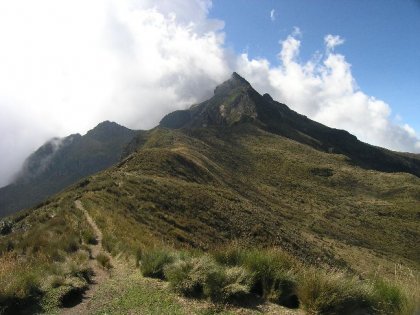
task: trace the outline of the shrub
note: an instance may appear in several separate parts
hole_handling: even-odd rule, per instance
[[[149,277],[163,279],[165,278],[164,269],[165,267],[175,261],[175,257],[173,253],[166,249],[152,249],[142,254],[140,268],[141,271],[144,276]]]
[[[111,235],[104,234],[102,241],[102,244],[104,248],[107,252],[111,253],[111,255],[116,256],[119,252],[119,242],[117,238],[115,236]]]
[[[76,252],[79,248],[79,241],[77,237],[75,236],[70,236],[68,237],[63,239],[63,243],[64,249],[67,253],[72,253]]]

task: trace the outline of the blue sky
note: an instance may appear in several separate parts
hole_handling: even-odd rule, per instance
[[[277,55],[280,49],[279,41],[284,39],[292,32],[294,27],[299,27],[302,33],[302,41],[300,58],[305,60],[310,58],[315,52],[323,50],[323,39],[326,34],[340,35],[346,42],[335,50],[342,54],[352,66],[352,73],[361,89],[368,94],[383,100],[391,106],[393,116],[400,115],[404,121],[420,132],[420,1],[408,0],[371,0],[367,1],[357,0],[324,0],[320,1],[298,0],[289,1],[281,0],[214,0],[209,16],[225,21],[226,45],[238,53],[245,51],[253,58],[264,57],[274,64],[278,64]],[[270,11],[274,9],[274,22],[270,18]]]

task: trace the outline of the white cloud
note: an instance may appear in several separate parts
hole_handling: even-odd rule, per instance
[[[303,62],[298,62],[301,32],[297,27],[283,43],[279,56],[279,65],[274,66],[264,59],[251,59],[245,54],[237,56],[224,47],[223,21],[208,19],[211,0],[69,0],[10,0],[0,2],[0,153],[0,186],[6,183],[18,169],[27,155],[49,138],[87,131],[101,121],[109,119],[130,127],[146,129],[155,126],[164,114],[210,97],[215,86],[228,77],[234,69],[244,75],[261,92],[270,92],[274,98],[287,103],[294,109],[334,127],[345,128],[359,136],[362,140],[400,150],[419,151],[420,147],[411,129],[392,124],[389,119],[390,107],[381,101],[368,96],[357,88],[349,65],[343,56],[333,53],[333,48],[344,41],[337,36],[326,37],[326,56]],[[273,10],[270,16],[277,14]]]
[[[292,35],[281,42],[281,49],[279,55],[279,66],[272,65],[265,59],[250,59],[247,54],[243,54],[239,57],[237,66],[239,70],[261,93],[268,92],[277,100],[287,104],[293,109],[331,127],[345,129],[354,134],[363,141],[393,149],[403,151],[420,152],[420,142],[413,128],[407,125],[401,126],[392,123],[390,106],[384,102],[366,94],[358,88],[356,81],[352,74],[350,65],[343,55],[333,52],[334,47],[344,42],[337,36],[325,36],[326,55],[321,57],[315,54],[313,58],[305,62],[299,62],[299,50],[301,42],[298,38],[300,34]]]
[[[215,85],[228,77],[231,71],[224,46],[223,22],[206,18],[212,2],[205,0],[161,0],[157,1],[83,0],[66,1],[48,0],[14,0],[0,2],[0,133],[0,150],[2,154],[0,162],[0,185],[5,184],[18,169],[26,156],[49,138],[55,136],[64,136],[70,133],[87,131],[101,121],[109,119],[133,128],[152,128],[168,112],[198,101],[210,96]]]
[[[274,22],[276,18],[276,14],[275,9],[272,9],[270,12],[270,17],[271,21],[273,21]]]
[[[341,45],[346,41],[340,37],[341,36],[328,34],[324,38],[324,40],[327,50],[334,50],[335,47]]]

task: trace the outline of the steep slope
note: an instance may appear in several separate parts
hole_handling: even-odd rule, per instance
[[[248,82],[234,72],[231,79],[223,83],[215,89],[214,97],[209,100],[182,111],[176,111],[164,117],[159,126],[176,129],[221,125],[230,126],[234,124],[246,121],[255,123],[262,129],[275,134],[281,135],[325,152],[343,154],[350,158],[352,163],[365,168],[388,172],[405,172],[420,176],[420,161],[416,155],[403,154],[377,147],[361,142],[354,136],[345,131],[327,127],[289,109],[286,105],[276,102],[267,93],[263,96],[256,92]]]
[[[9,185],[0,189],[0,217],[24,208],[30,207],[86,176],[107,168],[119,161],[123,151],[127,144],[135,135],[135,131],[131,130],[112,122],[107,121],[100,124],[83,136],[75,134],[62,139],[54,138],[43,145],[26,160],[22,169],[14,181]]]
[[[135,249],[139,232],[167,242],[206,249],[234,239],[241,239],[250,244],[273,244],[284,248],[303,259],[314,260],[320,259],[329,264],[345,265],[351,268],[362,269],[367,267],[359,255],[348,255],[355,250],[369,258],[371,267],[383,264],[390,266],[398,262],[419,268],[420,252],[414,245],[419,236],[418,215],[420,211],[420,179],[410,174],[368,171],[350,164],[345,156],[321,152],[283,137],[263,131],[250,123],[223,128],[187,129],[178,131],[158,129],[150,133],[148,141],[117,166],[86,180],[80,193],[84,202],[95,215],[108,237],[109,250],[116,253],[127,247]]]

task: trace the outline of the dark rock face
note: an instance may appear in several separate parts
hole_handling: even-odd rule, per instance
[[[61,139],[55,138],[47,142],[27,158],[22,169],[11,184],[0,189],[0,217],[24,208],[33,206],[86,176],[107,168],[118,162],[124,149],[136,132],[112,122],[107,121],[101,123],[85,135],[75,134]]]
[[[160,125],[162,127],[176,129],[182,128],[201,127],[223,125],[227,126],[246,121],[254,121],[257,117],[257,109],[252,99],[252,93],[256,93],[248,82],[236,73],[233,73],[232,78],[217,86],[214,92],[214,96],[209,100],[197,105],[193,105],[190,109],[184,110],[176,111],[167,115],[161,120]]]

